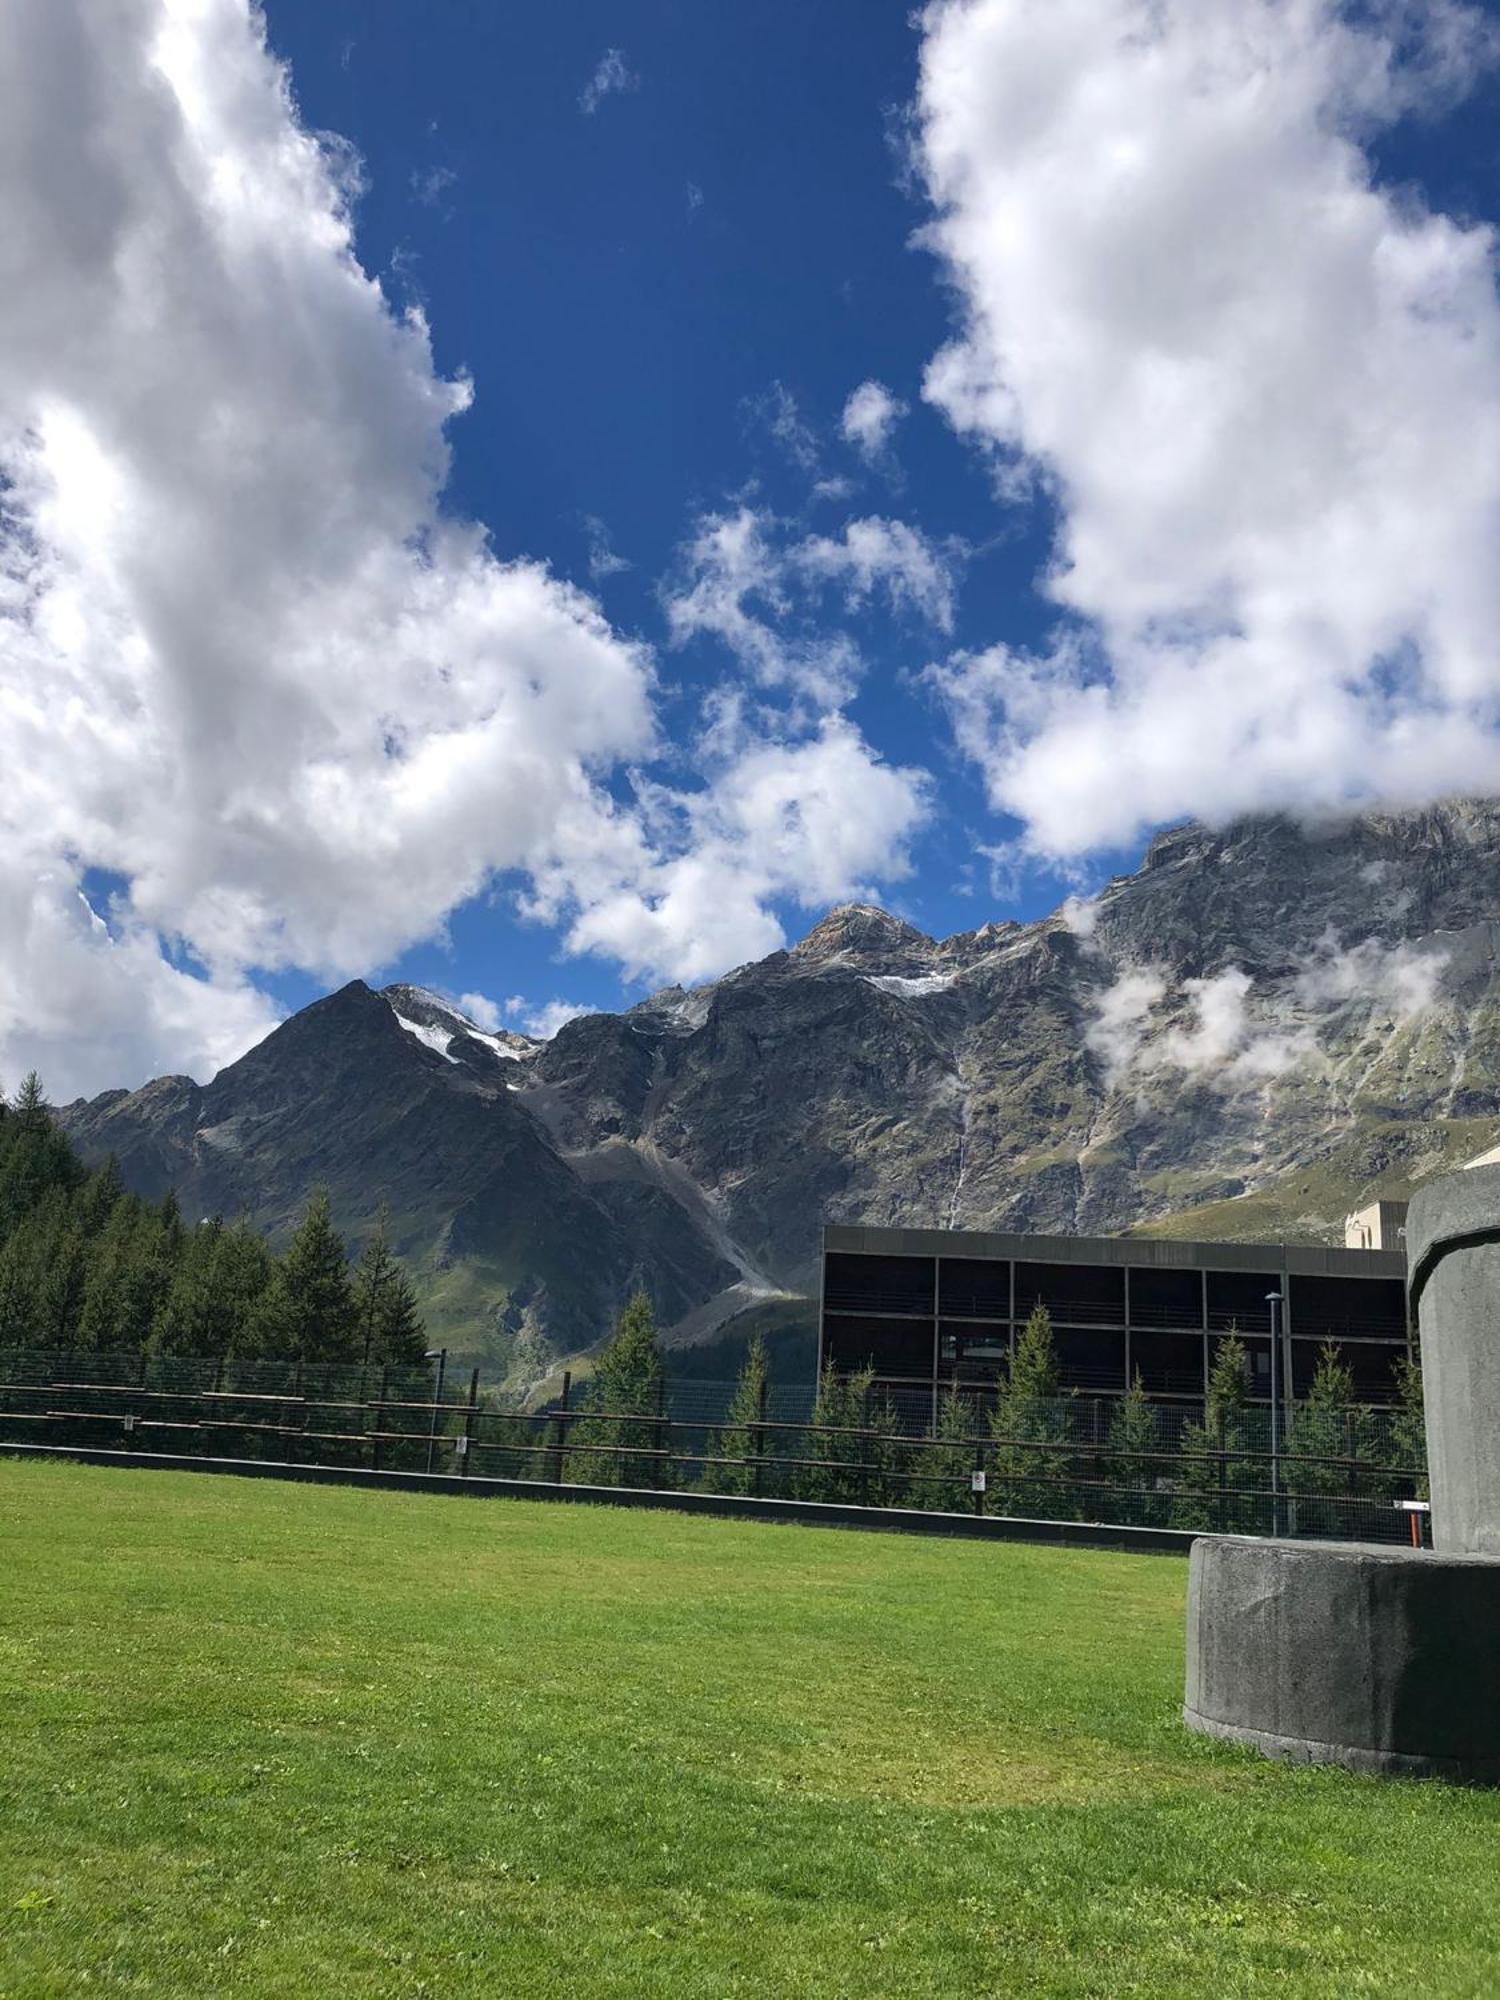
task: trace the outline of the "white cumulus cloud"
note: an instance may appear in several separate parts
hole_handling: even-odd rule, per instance
[[[894,608],[914,610],[943,632],[952,628],[955,595],[954,550],[939,547],[918,529],[904,522],[875,517],[848,520],[838,537],[809,536],[790,551],[790,561],[808,576],[843,584],[850,607],[859,608],[879,589]]]
[[[568,1021],[598,1012],[598,1008],[586,1003],[573,1002],[556,998],[544,1003],[531,1002],[522,996],[512,996],[506,1003],[506,1013],[520,1031],[541,1040],[551,1040]]]
[[[730,513],[705,515],[698,522],[663,597],[674,642],[706,634],[726,644],[762,687],[792,689],[816,703],[835,708],[852,696],[861,675],[860,657],[853,639],[813,615],[808,596],[824,584],[841,588],[848,611],[857,612],[877,593],[895,610],[913,612],[945,632],[953,621],[959,545],[935,543],[908,523],[876,517],[850,518],[837,535],[786,536],[770,511],[743,504]]]
[[[479,991],[469,991],[458,996],[457,1004],[459,1011],[485,1032],[493,1034],[498,1031],[502,1023],[502,1015],[499,1004]]]
[[[536,914],[556,919],[578,902],[566,939],[568,949],[619,959],[630,975],[693,982],[782,947],[786,934],[768,904],[784,899],[807,910],[850,897],[868,897],[874,878],[896,879],[909,872],[906,849],[928,814],[928,784],[923,772],[882,764],[847,718],[831,716],[811,738],[782,744],[750,740],[727,744],[724,764],[709,787],[694,793],[658,793],[654,844],[648,848],[635,829],[621,824],[611,845],[595,846],[593,825],[582,828],[582,853],[568,828],[560,828],[556,885],[540,874]]]
[[[879,459],[886,450],[895,426],[907,412],[907,405],[878,380],[868,379],[860,384],[847,398],[840,421],[841,435],[869,461]]]
[[[997,808],[1020,817],[1032,852],[1063,858],[1134,838],[1143,827],[1193,813],[1214,820],[1256,809],[1414,803],[1500,783],[1500,323],[1492,229],[1432,211],[1417,191],[1376,185],[1368,138],[1407,111],[1440,111],[1495,53],[1494,18],[1450,0],[1393,0],[1357,11],[1330,0],[933,0],[925,13],[916,156],[935,210],[926,235],[961,299],[961,331],[929,367],[925,395],[993,458],[1000,493],[1042,492],[1057,506],[1056,556],[1044,584],[1059,613],[1054,642],[1032,653],[1004,644],[951,660],[933,676]]]
[[[783,893],[790,863],[772,865],[741,789],[667,817],[667,845],[621,780],[659,749],[649,650],[612,629],[592,600],[537,562],[508,559],[444,504],[449,424],[470,402],[470,384],[439,377],[422,317],[398,312],[357,260],[351,215],[360,175],[348,148],[305,130],[251,0],[11,0],[0,47],[0,685],[0,904],[7,930],[0,998],[0,1078],[44,1059],[55,1094],[133,1083],[162,1068],[207,1074],[259,1037],[276,1015],[256,976],[292,966],[329,979],[372,973],[505,870],[545,878],[539,897],[581,923],[591,894],[696,866],[716,943],[661,925],[657,955],[668,971],[742,957],[776,924],[746,885]],[[815,734],[801,746],[778,741],[763,753],[807,777],[810,821],[826,813],[830,745],[842,745],[847,782],[914,793],[851,733]],[[861,872],[903,868],[901,812],[884,813],[893,846],[855,842]],[[848,872],[804,847],[793,895]],[[111,886],[95,913],[79,897],[102,880]]]

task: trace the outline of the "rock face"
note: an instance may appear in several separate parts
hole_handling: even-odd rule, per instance
[[[1500,1115],[1500,805],[1462,802],[1420,814],[1371,816],[1317,830],[1269,819],[1162,835],[1138,872],[1034,925],[995,924],[938,942],[877,908],[835,909],[797,946],[691,992],[669,988],[623,1014],[574,1019],[547,1043],[483,1032],[437,994],[352,985],[300,1013],[203,1089],[179,1077],[68,1107],[64,1120],[89,1155],[115,1150],[131,1182],[152,1190],[175,1179],[189,1212],[245,1212],[280,1232],[321,1179],[346,1230],[361,1236],[384,1198],[425,1287],[435,1333],[522,1377],[598,1337],[626,1288],[642,1281],[683,1338],[703,1339],[735,1311],[811,1287],[823,1220],[1097,1233],[1148,1228],[1207,1236],[1338,1240],[1343,1214],[1361,1199],[1407,1189],[1493,1144]]]

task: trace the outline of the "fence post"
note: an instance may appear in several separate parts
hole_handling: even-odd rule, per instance
[[[282,1450],[285,1463],[301,1463],[302,1454],[290,1423],[291,1409],[287,1408],[282,1412],[285,1420]],[[304,1357],[298,1353],[292,1388],[293,1400],[301,1401],[304,1367]]]
[[[765,1452],[765,1434],[764,1425],[766,1421],[769,1383],[767,1377],[763,1374],[759,1385],[757,1414],[758,1424],[753,1434],[751,1478],[751,1492],[756,1497],[760,1497],[763,1490],[763,1459]],[[722,1453],[722,1432],[719,1447]]]
[[[563,1382],[559,1410],[556,1416],[556,1445],[553,1477],[554,1483],[559,1485],[563,1483],[567,1415],[569,1404],[571,1381],[571,1371],[564,1371]]]
[[[379,1471],[383,1446],[380,1433],[383,1428],[383,1412],[387,1393],[388,1371],[388,1363],[382,1363],[377,1405],[374,1412],[375,1422],[371,1445],[371,1469]]]
[[[464,1478],[469,1475],[473,1428],[477,1402],[479,1370],[476,1365],[472,1371],[469,1398],[465,1418],[463,1435],[465,1440],[460,1471]]]
[[[670,1468],[664,1446],[664,1436],[670,1440],[671,1422],[665,1417],[666,1395],[666,1378],[664,1372],[658,1375],[656,1390],[656,1421],[653,1432],[654,1450],[653,1485],[660,1489],[667,1485]]]

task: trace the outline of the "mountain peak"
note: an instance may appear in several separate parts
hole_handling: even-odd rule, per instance
[[[848,958],[862,961],[924,954],[933,950],[933,940],[912,925],[875,906],[861,903],[849,903],[834,908],[793,948],[792,957],[802,960],[825,961],[836,958]]]

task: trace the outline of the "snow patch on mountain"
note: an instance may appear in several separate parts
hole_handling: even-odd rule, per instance
[[[958,971],[913,976],[891,975],[867,976],[867,983],[884,992],[902,998],[915,998],[946,990],[952,987],[960,976]]]
[[[454,1038],[452,1031],[439,1027],[416,1022],[407,1018],[393,1008],[392,1012],[399,1025],[407,1032],[450,1062],[457,1063],[459,1059],[449,1052],[449,1045]]]

